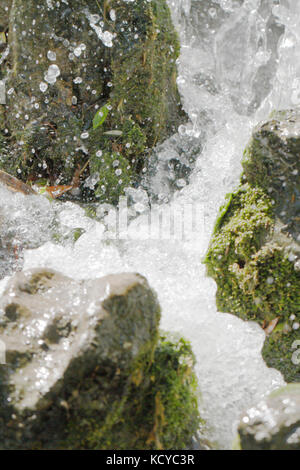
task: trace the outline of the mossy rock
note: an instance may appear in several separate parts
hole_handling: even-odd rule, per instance
[[[246,412],[242,418],[239,426],[235,449],[248,450],[300,450],[300,384],[291,384],[273,392],[266,398]]]
[[[298,381],[300,368],[292,363],[291,339],[297,336],[300,319],[300,164],[299,156],[300,136],[300,110],[272,114],[272,120],[256,129],[244,155],[243,166],[244,170],[239,188],[227,197],[227,201],[221,209],[205,261],[208,274],[216,280],[218,288],[217,293],[217,306],[221,311],[233,313],[246,320],[256,320],[265,328],[272,322],[276,326],[267,340],[263,351],[263,355],[268,365],[279,369],[288,381]]]
[[[271,335],[267,337],[263,347],[262,354],[269,367],[279,368],[282,372],[287,382],[300,382],[300,357],[299,353],[300,345],[300,338],[299,331],[292,330],[293,321],[290,321],[284,324],[280,324],[279,328],[275,329]],[[280,369],[280,364],[282,365]]]
[[[152,359],[143,357],[137,364],[131,375],[130,385],[126,395],[120,403],[116,403],[103,426],[94,419],[90,421],[89,428],[82,424],[81,414],[69,423],[70,434],[68,440],[61,444],[62,448],[74,448],[74,446],[87,449],[150,450],[174,449],[174,450],[190,448],[193,439],[197,434],[200,424],[204,424],[199,415],[197,382],[193,371],[194,363],[194,357],[189,344],[183,339],[175,340],[169,340],[165,337],[160,337]]]
[[[1,345],[5,344],[6,364],[0,365],[0,449],[176,449],[189,447],[201,422],[198,411],[196,381],[193,369],[194,358],[189,345],[184,340],[172,341],[159,337],[160,308],[156,296],[143,277],[136,274],[125,274],[113,275],[97,280],[75,281],[51,270],[39,269],[18,273],[10,280],[1,299],[0,329]]]
[[[10,132],[11,154],[0,163],[3,169],[26,180],[46,178],[53,184],[67,184],[80,182],[84,197],[116,202],[126,186],[134,185],[147,164],[149,153],[156,144],[176,131],[178,124],[186,117],[181,107],[176,82],[176,60],[179,54],[179,41],[172,23],[166,0],[142,0],[132,3],[116,0],[109,1],[77,0],[68,3],[15,0],[11,9],[8,39],[11,50],[7,68],[9,72],[7,87],[11,92],[7,97],[6,122]],[[122,176],[115,174],[116,169],[107,165],[107,159],[116,154],[122,163]],[[94,116],[105,107],[109,107],[109,112],[105,120],[96,129],[93,123]],[[89,176],[97,183],[93,186],[84,183]],[[101,151],[104,159],[98,158]]]

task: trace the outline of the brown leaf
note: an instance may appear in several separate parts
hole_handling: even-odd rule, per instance
[[[280,318],[281,317],[276,317],[276,318],[272,320],[269,324],[264,327],[266,328],[263,328],[266,334],[266,335],[270,335],[273,331],[277,325]]]
[[[1,170],[0,171],[0,182],[6,186],[9,190],[16,192],[20,192],[26,195],[30,195],[37,194],[32,188],[16,178]]]
[[[49,195],[54,199],[59,197],[63,194],[71,190],[75,186],[71,185],[55,185],[57,186],[52,186],[46,187],[46,190]]]

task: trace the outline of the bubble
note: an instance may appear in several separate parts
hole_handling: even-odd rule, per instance
[[[186,126],[182,125],[181,124],[178,128],[178,133],[183,136],[184,135],[185,135],[187,130]]]
[[[56,53],[50,50],[47,53],[47,58],[51,61],[56,61]]]
[[[77,77],[72,81],[76,84],[81,84],[83,81],[84,80],[80,77]]]
[[[110,17],[112,21],[115,21],[116,19],[116,13],[114,9],[111,9],[110,12]]]
[[[60,74],[60,70],[58,66],[55,64],[51,65],[50,65],[44,77],[46,82],[50,83],[48,84],[53,84],[55,83],[57,78]]]
[[[82,53],[82,52],[86,50],[86,45],[84,44],[80,44],[79,46],[74,49],[74,54],[76,57],[80,57]]]

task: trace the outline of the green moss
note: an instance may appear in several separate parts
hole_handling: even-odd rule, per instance
[[[271,321],[276,317],[280,318],[277,329],[283,328],[292,314],[299,315],[299,275],[284,248],[271,240],[272,233],[274,226],[274,218],[272,201],[261,188],[251,187],[248,183],[243,185],[235,192],[231,194],[229,202],[220,211],[221,215],[217,222],[215,233],[211,241],[205,261],[207,268],[208,274],[216,280],[218,287],[216,298],[217,306],[220,311],[233,313],[245,320],[256,320],[262,325]],[[271,336],[267,338],[263,352],[263,356],[269,366],[278,368],[288,381],[299,380],[299,370],[291,361],[292,354],[291,346],[294,335],[289,332],[273,332]]]
[[[1,0],[0,11],[0,31],[4,31],[7,29],[8,25],[9,11],[11,7],[12,0]]]
[[[36,274],[33,274],[27,282],[19,286],[20,290],[21,291],[33,295],[46,290],[50,287],[48,287],[49,280],[53,279],[54,273],[51,271],[44,270]]]
[[[94,140],[95,151],[90,159],[90,171],[91,175],[95,175],[97,182],[95,192],[98,199],[107,201],[117,203],[120,195],[124,193],[124,188],[132,185],[137,180],[137,176],[141,169],[144,163],[144,159],[147,152],[146,145],[146,138],[138,124],[134,123],[131,119],[126,119],[121,127],[120,135],[115,136],[104,133],[106,129],[114,126],[108,118],[108,122],[104,128],[94,130],[90,138]]]
[[[16,91],[8,99],[6,111],[7,126],[10,130],[12,150],[10,157],[2,161],[1,168],[25,180],[29,179],[46,178],[53,184],[69,184],[80,179],[83,195],[86,200],[100,199],[115,203],[126,187],[134,185],[146,167],[149,153],[158,142],[172,134],[184,118],[176,83],[176,60],[179,54],[179,43],[166,0],[147,0],[126,4],[122,0],[100,1],[86,0],[86,5],[91,13],[100,15],[105,30],[114,34],[112,47],[106,47],[92,30],[81,1],[75,0],[67,7],[62,3],[54,9],[47,9],[45,5],[32,0],[25,7],[21,0],[17,0],[13,5],[11,17],[14,27],[9,36],[11,44],[12,66],[8,86]],[[44,50],[50,50],[56,53],[56,63],[60,70],[60,76],[43,94],[39,87],[50,64]],[[69,60],[70,49],[48,35],[54,26],[64,40],[72,44],[86,44],[83,68],[81,59]],[[93,129],[93,117],[105,105],[109,105],[110,111],[105,121],[97,129]],[[117,155],[121,163],[122,177],[117,179],[108,161]],[[96,176],[97,181],[94,187],[85,183],[87,178]],[[32,59],[30,71],[23,60],[30,55]],[[112,8],[115,12],[115,21],[111,20],[109,12]],[[29,32],[25,37],[21,36],[24,28]],[[82,83],[76,83],[75,77],[81,77]],[[31,34],[33,17],[36,23]],[[99,160],[99,150],[105,156]]]
[[[265,308],[261,302],[262,295],[265,299],[267,280],[270,273],[266,267],[270,260],[263,261],[265,255],[260,252],[260,246],[268,231],[272,226],[272,206],[270,198],[266,197],[263,191],[245,184],[239,188],[236,192],[231,194],[229,201],[220,211],[221,215],[217,222],[216,228],[205,260],[208,270],[208,274],[212,276],[218,284],[217,301],[218,308],[223,311],[228,311],[239,314],[242,318],[248,318],[249,312],[255,317],[265,313]],[[263,272],[265,277],[261,285]]]
[[[115,203],[123,193],[126,186],[134,185],[143,169],[147,167],[148,156],[152,148],[160,141],[176,131],[179,122],[185,115],[181,109],[179,96],[176,83],[176,69],[175,62],[179,54],[179,42],[171,20],[170,12],[165,1],[155,0],[150,3],[143,0],[129,10],[117,0],[111,3],[110,8],[115,8],[117,19],[115,27],[119,38],[118,45],[119,54],[113,53],[111,59],[111,76],[112,90],[109,97],[111,112],[102,127],[94,130],[91,141],[93,149],[90,161],[90,173],[98,174],[100,178],[95,193],[98,198]],[[122,167],[122,177],[116,178],[115,173],[108,161],[115,158],[116,150]],[[133,40],[124,30],[124,24],[128,26],[128,31],[133,30],[137,31],[137,39]],[[105,132],[119,130],[122,135],[115,137],[108,137]],[[96,153],[100,149],[104,155],[101,159],[97,158]]]
[[[69,423],[69,438],[62,448],[109,449],[125,450],[132,449],[142,450],[149,449],[183,449],[189,446],[198,429],[201,422],[198,411],[196,378],[193,371],[194,359],[190,346],[182,339],[175,343],[162,337],[150,356],[148,346],[146,352],[140,355],[125,385],[125,392],[121,400],[111,405],[111,411],[106,417],[105,421],[97,421],[97,403],[88,419],[77,418]]]
[[[298,322],[300,309],[300,273],[294,261],[299,255],[299,205],[297,201],[299,194],[299,152],[300,140],[295,136],[294,127],[299,117],[296,112],[275,113],[272,120],[255,130],[252,138],[244,154],[243,166],[244,170],[239,188],[227,197],[227,201],[220,211],[205,260],[208,274],[216,280],[218,288],[216,298],[218,310],[233,313],[246,320],[255,320],[265,327],[273,320],[278,321],[276,329],[267,337],[263,351],[263,356],[270,367],[275,367],[280,370],[288,381],[299,381],[299,367],[292,363],[292,344],[297,334],[292,328],[290,318],[291,314]]]
[[[293,357],[296,352],[295,345],[295,341],[299,341],[300,336],[298,331],[293,331],[291,327],[292,325],[292,321],[284,323],[284,328],[274,331],[272,335],[268,336],[265,342],[262,353],[265,360],[269,367],[272,367],[278,369],[283,373],[284,377],[287,382],[300,382],[300,364],[297,364],[298,355],[296,358]]]
[[[238,451],[242,450],[241,447],[240,437],[238,433],[233,441],[232,446],[232,450]]]
[[[123,120],[130,116],[142,129],[147,141],[147,145],[151,147],[175,130],[175,126],[178,119],[179,104],[180,100],[176,84],[176,69],[175,62],[179,54],[179,41],[171,20],[170,12],[165,1],[155,0],[150,3],[143,0],[131,10],[122,8],[119,1],[113,2],[111,7],[115,6],[118,19],[117,28],[122,26],[126,20],[131,28],[139,26],[139,41],[134,42],[125,41],[125,32],[120,42],[121,54],[113,57],[112,64],[113,78],[112,107],[118,110],[119,119]]]

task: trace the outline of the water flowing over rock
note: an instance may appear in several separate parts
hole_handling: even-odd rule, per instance
[[[206,259],[209,273],[218,283],[217,304],[219,309],[237,314],[245,319],[256,319],[264,328],[268,335],[263,351],[263,355],[268,365],[279,369],[288,381],[300,381],[300,366],[292,362],[293,344],[298,339],[300,324],[299,310],[300,304],[300,162],[299,158],[300,140],[300,109],[274,113],[268,122],[257,127],[245,152],[243,164],[244,171],[240,186],[237,191],[228,195],[226,204],[222,207]]]
[[[160,309],[155,295],[143,277],[135,274],[112,275],[97,280],[75,281],[51,270],[35,270],[17,273],[9,282],[0,303],[0,321],[1,345],[5,346],[6,357],[0,368],[0,448],[5,449],[38,449],[55,448],[88,449],[179,448],[190,445],[199,425],[196,396],[194,391],[193,358],[187,344],[181,341],[176,345],[162,339],[157,344]]]
[[[165,0],[126,2],[119,0],[94,2],[95,0],[55,2],[16,0],[13,4],[10,14],[8,38],[10,53],[5,65],[5,75],[7,92],[6,123],[9,132],[11,151],[2,161],[1,166],[10,173],[31,180],[46,178],[53,184],[72,184],[76,187],[81,183],[81,189],[87,197],[97,197],[115,202],[125,186],[132,185],[146,166],[149,150],[157,143],[174,132],[184,115],[176,85],[176,62],[179,52],[179,44]]]
[[[260,403],[247,411],[242,419],[238,430],[239,434],[240,448],[243,450],[300,450],[300,385],[293,384],[280,389],[273,393]]]

